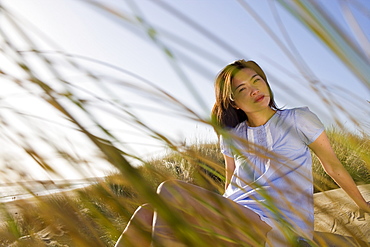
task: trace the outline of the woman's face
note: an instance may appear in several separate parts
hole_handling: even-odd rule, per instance
[[[232,97],[234,101],[236,108],[239,108],[245,112],[246,114],[260,111],[269,107],[270,98],[270,94],[268,86],[266,82],[253,70],[248,68],[244,68],[237,72],[233,78],[231,87],[232,91]]]

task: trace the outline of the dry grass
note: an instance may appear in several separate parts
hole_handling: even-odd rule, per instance
[[[140,192],[118,173],[110,175],[98,183],[85,188],[63,194],[57,194],[46,197],[39,197],[29,204],[25,201],[16,211],[11,211],[6,221],[2,225],[0,232],[0,246],[113,246],[136,207],[148,201],[145,197],[140,196]],[[201,186],[222,194],[224,184],[223,169],[223,159],[217,144],[211,143],[195,144],[180,152],[170,152],[163,157],[149,161],[143,166],[137,168],[138,171],[148,183],[153,190],[162,182],[169,179],[178,179]],[[335,150],[343,163],[359,184],[369,183],[369,170],[364,159],[368,158],[369,142],[366,136],[358,136],[337,131],[329,131],[329,136]],[[326,182],[327,178],[323,174],[319,164],[315,161],[314,167],[315,181],[315,188],[325,189],[331,189],[336,187]],[[350,137],[357,145],[348,144]]]
[[[56,51],[49,53],[40,51],[35,40],[29,34],[32,28],[23,26],[21,21],[0,3],[2,20],[11,23],[11,33],[0,25],[1,51],[16,72],[12,73],[0,67],[0,77],[20,90],[21,94],[34,97],[45,104],[58,121],[53,122],[50,115],[44,116],[33,115],[14,105],[4,103],[5,114],[0,111],[2,141],[17,148],[27,162],[31,161],[47,173],[57,177],[62,168],[56,160],[61,159],[78,173],[84,174],[83,166],[88,167],[99,160],[115,168],[117,172],[97,184],[73,192],[45,197],[35,196],[29,200],[12,202],[1,206],[3,221],[0,230],[0,246],[79,246],[113,246],[135,208],[140,204],[148,202],[161,212],[170,225],[176,230],[181,225],[177,233],[180,238],[201,247],[210,245],[193,230],[187,227],[186,221],[174,212],[169,205],[156,195],[155,190],[162,181],[173,178],[196,184],[222,194],[224,180],[223,161],[217,144],[201,144],[185,147],[172,141],[169,137],[145,124],[129,104],[115,95],[114,89],[118,86],[133,92],[141,92],[134,96],[151,98],[156,105],[144,110],[176,112],[181,117],[212,126],[212,122],[201,116],[153,83],[124,69],[89,59],[84,59],[124,74],[125,79],[99,75],[78,63],[83,58],[60,52],[57,47],[45,40]],[[359,51],[350,37],[346,37],[342,31],[325,12],[308,1],[289,1],[279,0],[280,4],[309,29],[340,59],[344,62],[365,86],[369,86],[366,55]],[[358,184],[369,183],[370,159],[369,137],[343,132],[329,131],[336,152]],[[128,158],[140,159],[125,150],[125,140],[110,129],[109,124],[98,117],[97,111],[104,111],[115,121],[126,124],[169,147],[171,151],[165,157],[145,162],[138,168],[132,165]],[[174,71],[189,91],[193,92],[199,106],[204,107],[203,102],[181,69],[170,48],[162,43],[154,26],[146,22],[134,8],[132,16],[95,1],[82,1],[88,5],[93,5],[102,13],[114,20],[123,22],[141,33],[146,33],[148,37],[168,59]],[[309,73],[304,73],[308,67],[304,61],[291,54],[290,46],[281,48],[302,73],[313,90],[323,101],[329,110],[339,110],[355,124],[359,124],[330,94],[323,83]],[[14,164],[20,165],[20,156],[4,154],[7,165],[2,177],[17,174],[20,179],[27,179],[27,174],[21,169],[16,170]],[[316,192],[335,188],[315,160],[314,164]],[[64,77],[62,65],[78,73],[79,77],[91,81],[91,85],[103,93],[99,96],[87,90],[87,86]],[[190,26],[218,44],[234,52],[210,33],[176,13]],[[257,15],[256,20],[268,34],[274,36],[268,25]],[[174,10],[162,3],[158,6],[174,14]],[[245,10],[252,12],[245,1],[239,1]],[[186,49],[191,51],[194,46],[179,42]],[[274,39],[281,46],[286,42]],[[212,58],[208,51],[202,50],[204,54]],[[202,68],[199,61],[193,64]],[[360,63],[367,66],[352,66]]]

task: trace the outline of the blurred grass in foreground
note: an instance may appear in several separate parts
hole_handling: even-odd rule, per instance
[[[41,118],[20,110],[14,105],[4,103],[2,107],[7,113],[1,112],[1,130],[2,140],[15,146],[47,173],[57,176],[63,167],[52,159],[57,157],[83,175],[82,166],[93,167],[98,160],[110,165],[117,170],[117,174],[112,174],[97,184],[84,189],[45,197],[35,196],[29,200],[9,202],[1,205],[2,224],[0,234],[0,245],[5,246],[89,246],[113,246],[135,208],[143,203],[150,203],[173,229],[179,240],[189,246],[209,246],[209,241],[198,234],[191,224],[155,193],[157,185],[167,179],[178,179],[199,185],[222,194],[224,181],[223,162],[216,144],[201,144],[187,147],[175,142],[164,133],[151,128],[136,114],[132,106],[115,95],[112,85],[117,85],[140,93],[142,97],[149,96],[157,105],[156,111],[163,114],[163,106],[167,107],[178,116],[212,126],[208,118],[204,119],[165,91],[159,89],[155,84],[112,65],[104,65],[139,80],[140,84],[131,80],[97,74],[76,62],[80,57],[64,53],[54,44],[49,44],[56,51],[51,53],[38,50],[37,42],[31,37],[24,27],[22,21],[0,4],[2,17],[10,24],[14,32],[10,34],[0,25],[2,46],[1,51],[15,69],[15,74],[1,67],[0,75],[5,81],[22,90],[23,95],[29,95],[46,104],[62,122],[51,123],[48,115]],[[369,64],[365,56],[319,6],[309,1],[280,1],[281,5],[306,26],[368,87],[369,83]],[[108,124],[98,117],[97,110],[103,110],[117,120],[129,124],[154,139],[159,140],[171,150],[167,156],[148,162],[125,150],[125,141],[111,131]],[[341,130],[330,132],[335,150],[358,184],[369,183],[369,137],[354,135]],[[119,23],[146,33],[150,39],[168,59],[173,69],[179,76],[188,90],[193,93],[200,106],[204,106],[170,48],[161,41],[159,32],[138,11],[129,16],[97,1],[84,1]],[[304,76],[311,87],[325,103],[328,109],[343,112],[355,125],[360,126],[356,119],[333,98],[323,82],[316,78],[303,59],[299,58],[292,47],[285,47],[257,14],[257,22],[266,29]],[[233,54],[240,53],[214,36],[161,1],[154,1],[160,6],[175,15]],[[81,77],[88,78],[96,88],[106,95],[97,95],[86,86],[65,77],[63,72],[66,68],[79,72]],[[315,191],[336,188],[325,176],[315,161]],[[16,156],[8,155],[11,160],[3,174],[6,179],[8,174],[18,173],[20,178],[26,178],[26,173],[12,166],[19,163]],[[66,128],[82,138],[82,145],[70,136],[59,136]],[[194,46],[179,42],[186,50],[197,52]],[[88,158],[81,156],[81,145],[91,154]],[[131,159],[139,160],[143,165],[137,168],[132,165]],[[237,1],[252,15],[246,1]],[[194,67],[203,68],[199,62],[194,62]],[[210,53],[204,50],[205,57],[211,57]],[[216,236],[222,240],[225,236]],[[338,125],[345,129],[338,120]]]
[[[45,197],[34,197],[33,202],[13,202],[9,204],[19,204],[18,214],[6,214],[6,210],[2,213],[7,217],[0,229],[0,246],[113,246],[135,209],[142,204],[147,202],[146,198],[140,195],[139,191],[123,178],[121,173],[109,175],[96,184],[88,187],[69,192],[60,193]],[[223,159],[217,143],[198,143],[190,146],[181,152],[170,151],[166,156],[150,160],[143,166],[136,168],[153,191],[163,180],[177,179],[198,185],[222,194],[224,185]],[[370,184],[370,173],[366,166],[365,159],[369,158],[370,143],[368,137],[350,134],[331,129],[328,133],[334,148],[340,159],[358,184]],[[315,159],[314,166],[314,183],[316,191],[323,191],[337,187],[332,180],[327,178],[320,165]],[[350,141],[356,144],[351,146]]]

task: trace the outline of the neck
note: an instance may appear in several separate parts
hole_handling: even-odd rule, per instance
[[[264,110],[257,112],[249,113],[247,114],[248,120],[248,125],[251,127],[255,127],[263,125],[274,115],[275,111],[276,110],[273,110],[269,107]]]

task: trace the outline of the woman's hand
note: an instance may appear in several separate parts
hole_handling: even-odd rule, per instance
[[[368,201],[367,204],[367,208],[364,209],[365,212],[370,213],[370,201]]]
[[[361,208],[360,206],[360,209],[367,213],[370,213],[370,201],[366,202],[366,205],[363,207]]]
[[[370,201],[366,202],[366,203],[365,207],[359,209],[359,217],[358,215],[357,220],[363,221],[364,219],[365,221],[365,213],[370,213]]]

